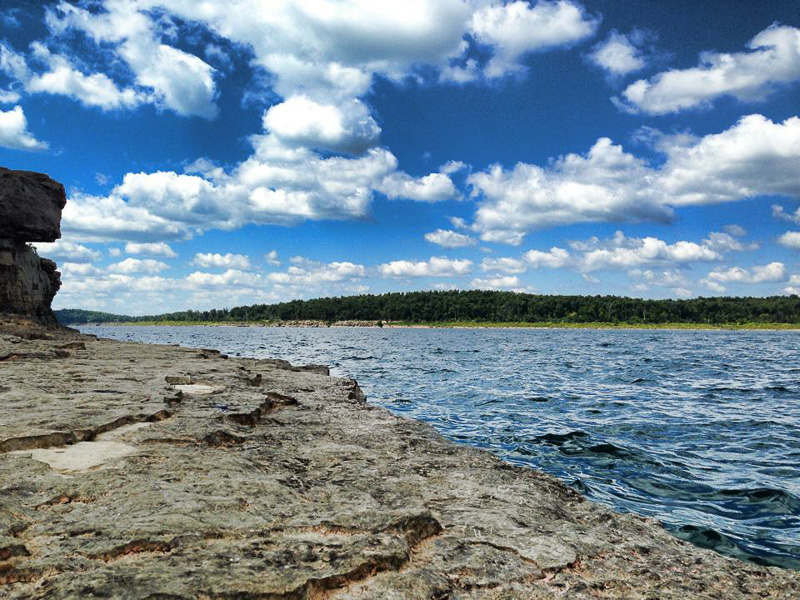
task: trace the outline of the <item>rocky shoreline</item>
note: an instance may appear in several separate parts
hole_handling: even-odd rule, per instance
[[[800,598],[800,573],[739,562],[676,540],[654,520],[619,514],[592,503],[544,473],[509,465],[482,451],[453,444],[422,423],[406,420],[367,403],[356,381],[329,377],[325,367],[293,367],[284,361],[229,358],[215,351],[125,343],[6,322],[0,337],[0,596],[14,599],[111,597],[116,598],[414,599],[649,598]]]

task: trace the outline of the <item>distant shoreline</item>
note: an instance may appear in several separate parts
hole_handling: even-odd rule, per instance
[[[697,323],[671,323],[649,324],[598,322],[576,323],[542,322],[480,322],[464,321],[419,323],[411,322],[345,321],[329,323],[321,321],[274,321],[270,322],[190,321],[141,321],[137,322],[77,323],[67,323],[73,327],[112,326],[130,326],[134,327],[155,326],[170,326],[175,327],[190,326],[213,327],[286,327],[297,328],[362,327],[369,328],[406,329],[581,329],[604,330],[772,330],[800,331],[800,324],[784,323],[709,324]]]

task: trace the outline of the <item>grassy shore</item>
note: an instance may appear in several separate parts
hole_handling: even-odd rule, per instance
[[[577,329],[635,329],[658,330],[800,330],[800,324],[784,323],[750,323],[728,324],[686,323],[662,323],[654,324],[598,322],[576,323],[550,322],[490,322],[468,321],[444,321],[440,322],[384,322],[382,326],[390,328],[457,328],[480,329],[541,328]],[[308,321],[296,322],[262,321],[233,322],[229,321],[141,321],[137,322],[105,323],[100,325],[127,326],[217,326],[240,327],[278,327],[327,326],[327,323],[317,322],[313,325]],[[333,326],[355,326],[348,324],[332,323]],[[362,324],[357,326],[370,326]],[[373,326],[378,327],[377,323]]]

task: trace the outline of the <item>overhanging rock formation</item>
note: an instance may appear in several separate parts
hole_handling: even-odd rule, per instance
[[[35,250],[29,246],[27,242],[52,242],[61,237],[60,227],[61,213],[66,203],[64,186],[44,174],[0,168],[0,314],[26,317],[48,326],[56,326],[56,320],[51,308],[51,303],[61,284],[60,275],[53,261],[39,257]]]

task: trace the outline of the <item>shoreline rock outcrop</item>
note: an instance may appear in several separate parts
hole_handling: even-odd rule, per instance
[[[50,305],[61,284],[60,276],[55,262],[45,258],[41,258],[28,242],[53,242],[61,237],[60,224],[62,211],[67,201],[63,186],[44,174],[0,168],[0,315],[29,319],[46,326],[53,327],[58,325]]]
[[[744,563],[675,539],[655,520],[620,514],[595,504],[547,474],[503,462],[487,452],[449,442],[430,427],[367,403],[356,381],[327,376],[324,366],[299,369],[282,361],[233,358],[208,350],[120,342],[54,334],[48,339],[26,340],[0,332],[0,596],[11,600],[57,598],[361,600],[531,600],[548,598],[691,599],[800,598],[800,573]]]

